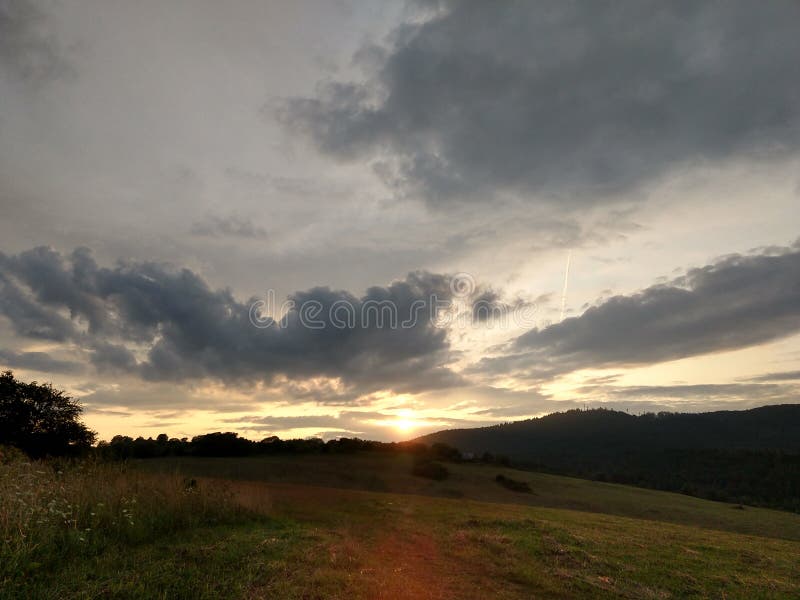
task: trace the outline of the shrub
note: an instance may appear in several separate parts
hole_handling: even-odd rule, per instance
[[[495,479],[496,482],[509,490],[521,493],[532,493],[530,486],[527,482],[516,480],[505,476],[501,474],[498,474]]]
[[[447,479],[449,475],[449,471],[445,466],[440,463],[429,460],[421,459],[423,460],[415,460],[412,470],[412,474],[416,476],[439,481]]]

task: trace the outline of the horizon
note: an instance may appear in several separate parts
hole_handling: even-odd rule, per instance
[[[248,2],[140,5],[7,0],[0,9],[0,365],[25,381],[49,382],[82,402],[84,422],[104,440],[116,435],[185,437],[229,430],[249,439],[321,437],[400,441],[447,429],[474,428],[533,418],[584,406],[634,412],[708,412],[797,403],[800,396],[800,99],[798,5],[637,3],[612,6],[449,2],[367,3],[310,1],[288,4]]]
[[[276,435],[268,435],[258,440],[248,438],[234,431],[212,430],[199,432],[191,436],[178,437],[169,435],[169,431],[162,431],[153,436],[130,436],[120,432],[107,438],[98,438],[94,444],[108,443],[115,437],[125,437],[133,439],[140,437],[150,440],[163,434],[170,440],[190,440],[194,437],[200,437],[207,435],[234,433],[240,437],[253,442],[259,442],[272,437],[283,441],[318,439],[325,442],[343,439],[357,439],[368,442],[407,444],[428,436],[451,431],[462,431],[492,427],[500,427],[544,419],[548,417],[573,413],[604,412],[612,412],[622,414],[631,417],[666,417],[680,415],[692,415],[715,414],[725,412],[748,412],[757,410],[792,406],[800,408],[800,402],[776,404],[766,404],[759,406],[701,411],[682,412],[678,411],[660,411],[656,412],[648,411],[632,412],[626,408],[621,409],[602,406],[593,406],[586,404],[582,407],[574,407],[510,421],[503,421],[486,425],[477,425],[473,427],[458,427],[436,430],[412,437],[388,440],[376,440],[365,438],[342,436],[325,438],[312,435],[299,438],[282,438]],[[413,428],[398,426],[400,430],[413,429]]]

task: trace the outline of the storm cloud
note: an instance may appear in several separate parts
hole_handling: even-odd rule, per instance
[[[230,383],[271,381],[278,376],[293,378],[328,377],[363,391],[386,389],[410,392],[452,386],[461,380],[449,367],[452,358],[446,330],[436,326],[430,317],[433,299],[445,300],[452,295],[449,276],[419,271],[386,286],[372,286],[361,296],[320,286],[291,296],[288,312],[278,323],[256,314],[260,328],[252,324],[254,299],[238,301],[229,289],[212,289],[201,276],[191,271],[156,263],[123,262],[112,268],[98,267],[88,249],[80,248],[67,256],[44,246],[12,256],[0,255],[0,312],[7,317],[19,336],[67,342],[80,349],[99,370],[133,373],[153,381],[177,381],[210,378]]]
[[[562,204],[590,204],[682,166],[737,157],[769,156],[798,149],[800,119],[799,4],[792,2],[755,3],[742,1],[706,3],[638,1],[578,3],[556,0],[540,2],[420,2],[422,13],[397,28],[385,43],[363,48],[354,59],[367,70],[362,82],[328,81],[319,85],[315,96],[291,98],[278,113],[291,130],[306,132],[322,152],[343,159],[369,162],[389,184],[412,194],[420,193],[431,203],[488,199],[504,193],[521,196],[540,192]]]

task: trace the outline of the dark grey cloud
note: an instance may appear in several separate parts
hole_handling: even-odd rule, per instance
[[[73,73],[73,69],[67,60],[63,50],[57,40],[47,17],[39,4],[30,0],[0,0],[0,68],[24,80],[36,83],[45,80]]]
[[[477,295],[472,305],[472,318],[477,322],[486,322],[490,321],[494,318],[500,318],[507,313],[510,307],[503,302],[500,295],[496,290],[488,289]]]
[[[98,268],[87,248],[76,248],[66,262],[60,254],[47,247],[38,247],[13,256],[7,256],[0,252],[0,278],[14,294],[22,294],[26,293],[7,277],[13,276],[28,290],[40,307],[62,307],[68,311],[71,319],[83,319],[92,334],[107,327],[107,317],[102,300],[95,295],[93,277]],[[62,328],[61,338],[68,334],[75,335],[74,326],[65,323]],[[54,317],[61,313],[52,312]]]
[[[491,288],[482,288],[474,293],[470,298],[471,312],[471,319],[473,323],[487,323],[492,326],[496,325],[504,326],[510,323],[512,315],[517,312],[520,319],[530,318],[534,314],[540,311],[542,305],[546,304],[551,294],[543,294],[531,299],[523,298],[519,296],[513,297],[507,297],[501,292]]]
[[[6,315],[19,335],[71,342],[89,353],[90,361],[99,369],[132,373],[153,381],[211,379],[237,383],[273,380],[277,376],[300,379],[315,377],[339,378],[349,393],[385,389],[410,392],[453,386],[461,380],[449,367],[453,359],[445,329],[437,327],[430,317],[433,299],[446,300],[452,296],[449,276],[418,271],[388,285],[371,287],[361,296],[323,287],[295,293],[290,299],[295,304],[281,322],[258,329],[251,320],[251,301],[238,301],[229,289],[213,289],[196,273],[162,264],[125,262],[111,268],[99,267],[85,247],[65,256],[49,248],[38,248],[12,256],[0,255],[0,314]]]
[[[0,312],[6,316],[17,334],[25,337],[57,341],[65,341],[76,333],[72,322],[57,312],[38,303],[0,270]],[[4,256],[0,254],[0,262]]]
[[[17,368],[52,373],[60,373],[71,374],[82,373],[86,368],[84,364],[79,362],[55,358],[45,352],[16,352],[9,350],[0,349],[0,365],[4,368]]]
[[[364,49],[355,58],[365,65],[366,75],[362,82],[331,81],[320,84],[315,97],[293,98],[279,110],[279,118],[293,130],[307,133],[323,152],[342,159],[370,161],[384,180],[404,190],[420,192],[431,202],[486,199],[504,191],[522,195],[545,191],[564,204],[592,202],[660,175],[682,165],[798,150],[800,135],[800,45],[800,4],[793,2],[754,3],[743,0],[724,2],[637,1],[565,2],[561,0],[498,3],[476,1],[422,2],[428,18],[415,18],[397,28],[385,44]]]
[[[514,371],[534,376],[549,376],[585,368],[611,368],[649,364],[704,354],[738,349],[765,343],[800,332],[800,244],[767,254],[731,255],[706,266],[689,270],[686,274],[665,284],[655,285],[630,296],[614,296],[587,310],[581,315],[542,329],[534,329],[515,339],[510,355],[485,360],[477,367],[492,372]]]
[[[134,353],[122,344],[117,344],[106,342],[98,339],[90,344],[91,350],[90,361],[96,368],[99,372],[129,372],[136,369],[137,361]]]

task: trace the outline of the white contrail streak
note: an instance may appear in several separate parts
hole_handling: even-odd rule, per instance
[[[567,258],[562,293],[561,302],[560,321],[563,321],[565,312],[566,304],[566,300],[571,259],[572,254],[572,250],[570,250]]]

